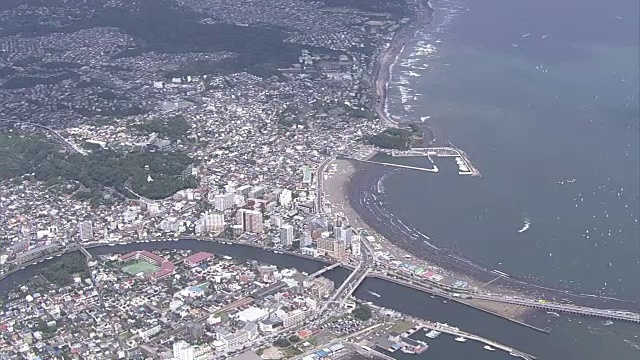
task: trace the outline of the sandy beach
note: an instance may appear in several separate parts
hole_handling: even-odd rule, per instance
[[[385,50],[383,50],[373,67],[372,78],[373,89],[376,97],[376,103],[375,110],[384,126],[392,127],[397,125],[397,122],[390,117],[387,112],[387,92],[388,86],[391,76],[390,72],[392,67],[397,60],[407,42],[413,38],[416,31],[428,24],[432,19],[433,10],[429,6],[428,1],[423,1],[419,10],[415,13],[407,26],[403,28],[395,34],[391,42]]]
[[[350,182],[356,172],[356,168],[349,160],[334,160],[327,166],[326,179],[324,182],[324,192],[325,196],[324,200],[330,202],[332,213],[336,215],[340,214],[348,219],[349,223],[356,228],[362,228],[375,238],[375,242],[381,250],[381,252],[387,253],[398,259],[404,259],[404,262],[411,263],[425,267],[432,271],[461,279],[467,279],[474,286],[480,286],[482,284],[467,276],[451,272],[416,257],[407,251],[395,245],[364,221],[360,215],[354,210],[349,201],[349,188]],[[533,310],[511,305],[494,303],[487,301],[478,301],[471,304],[473,305],[505,317],[517,320],[522,320],[526,314]]]
[[[532,309],[520,306],[513,305],[507,304],[503,304],[490,301],[483,300],[477,299],[473,299],[469,300],[465,300],[464,302],[476,307],[498,314],[507,318],[519,321],[524,321],[528,314],[532,313]]]

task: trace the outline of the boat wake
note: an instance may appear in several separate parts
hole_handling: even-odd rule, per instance
[[[640,345],[637,344],[629,340],[625,339],[624,342],[633,347],[636,349],[640,350]]]
[[[528,230],[531,224],[530,219],[525,217],[523,226],[518,230],[518,233],[522,233]]]

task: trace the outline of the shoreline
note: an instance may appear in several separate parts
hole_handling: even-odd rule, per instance
[[[413,14],[406,27],[402,28],[393,36],[391,41],[378,57],[375,62],[372,74],[372,81],[375,105],[375,110],[382,123],[383,126],[393,127],[397,126],[399,121],[393,120],[388,113],[387,104],[388,89],[391,78],[391,72],[407,43],[415,38],[415,33],[421,28],[430,23],[433,19],[434,10],[430,5],[429,0],[420,0],[420,4],[423,11],[419,11]]]
[[[328,177],[324,182],[325,201],[330,202],[333,215],[341,214],[348,219],[350,225],[356,228],[362,228],[376,238],[376,243],[380,244],[382,250],[393,254],[398,259],[409,256],[413,259],[422,259],[418,256],[396,245],[378,231],[365,220],[352,205],[351,200],[352,200],[350,187],[355,184],[351,181],[358,172],[356,166],[349,160],[342,159],[330,162],[336,165],[336,172]],[[529,314],[533,313],[535,310],[514,305],[502,304],[498,304],[491,302],[478,302],[477,307],[483,310],[508,319],[523,322]],[[421,262],[428,262],[431,270],[448,275],[471,280],[471,277],[467,275],[460,275],[435,264],[427,260]]]
[[[483,284],[482,289],[493,291],[508,295],[520,295],[549,299],[568,300],[597,307],[611,307],[628,308],[630,303],[636,305],[632,300],[592,296],[587,294],[578,294],[568,289],[555,288],[546,284],[533,284],[517,278],[503,278],[495,284],[487,284],[494,281],[496,276],[489,273],[489,270],[464,258],[464,255],[451,251],[443,257],[438,248],[434,255],[433,251],[423,254],[408,248],[416,245],[411,245],[399,234],[385,229],[378,219],[374,219],[371,212],[357,206],[358,200],[362,205],[362,199],[353,199],[362,194],[362,188],[359,195],[352,187],[365,185],[371,172],[376,171],[366,167],[367,175],[356,175],[362,170],[355,170],[356,164],[350,162],[347,166],[349,175],[345,182],[337,186],[346,193],[341,197],[341,208],[351,223],[352,219],[357,225],[380,238],[384,244],[384,250],[410,256],[411,260],[417,260],[429,265],[429,269],[439,273],[450,274],[455,277],[477,284]],[[428,0],[420,2],[422,8],[428,12],[428,17],[421,17],[425,12],[419,11],[413,14],[407,26],[394,35],[392,41],[378,58],[374,68],[373,92],[376,97],[375,110],[383,125],[395,127],[403,120],[393,120],[388,111],[388,89],[394,67],[407,43],[414,39],[418,30],[433,21],[435,17],[435,11]],[[352,184],[351,179],[358,176],[358,184]],[[388,236],[399,239],[394,241],[388,240]],[[386,236],[379,234],[382,232],[391,232]],[[637,306],[633,306],[633,310],[637,312]],[[489,305],[490,311],[495,309]]]
[[[395,34],[387,48],[383,50],[376,60],[372,74],[372,81],[375,104],[375,110],[383,126],[397,127],[399,121],[393,120],[388,112],[388,89],[392,77],[391,73],[407,43],[415,39],[415,35],[418,30],[432,22],[435,16],[435,11],[428,0],[423,0],[419,2],[423,10],[413,14],[407,26]],[[332,200],[337,198],[337,202],[330,201],[333,206],[338,205],[351,224],[357,228],[362,228],[371,234],[374,234],[385,243],[385,250],[391,249],[397,253],[403,253],[403,256],[417,256],[412,253],[398,247],[385,237],[381,235],[361,217],[357,210],[350,203],[349,193],[352,177],[358,173],[353,163],[346,160],[335,160],[331,163],[338,163],[337,167],[339,175],[336,186],[329,186],[325,186],[325,190]],[[517,306],[484,302],[479,302],[475,306],[490,313],[517,321],[522,321],[534,311]],[[328,189],[335,190],[337,186],[339,191],[329,195]],[[438,267],[440,272],[448,273],[445,269]],[[370,157],[376,156],[374,152]]]
[[[586,294],[578,294],[567,289],[558,289],[545,284],[529,283],[513,276],[495,281],[498,276],[480,264],[476,264],[466,259],[464,254],[445,248],[433,249],[422,243],[400,233],[392,223],[401,220],[391,216],[391,224],[387,222],[367,206],[365,194],[376,194],[376,196],[384,196],[376,193],[377,183],[381,176],[388,172],[387,168],[366,164],[356,164],[349,162],[348,166],[340,164],[348,169],[351,174],[347,180],[357,179],[337,186],[347,192],[342,196],[333,196],[329,201],[339,200],[338,211],[343,211],[356,228],[361,227],[375,236],[376,242],[381,245],[380,252],[392,255],[395,259],[455,280],[461,280],[468,283],[468,288],[501,295],[532,298],[558,302],[567,302],[578,305],[603,309],[617,309],[638,312],[638,303],[630,300],[591,296]]]

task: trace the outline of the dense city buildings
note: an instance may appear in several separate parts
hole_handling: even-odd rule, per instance
[[[360,4],[338,8],[333,4],[295,0],[252,1],[245,3],[139,0],[131,1],[51,1],[46,4],[2,7],[0,37],[0,219],[0,276],[45,258],[59,257],[62,252],[91,246],[185,238],[236,242],[281,251],[297,251],[300,255],[370,269],[361,242],[364,236],[345,219],[337,223],[323,199],[323,182],[337,170],[324,168],[328,161],[337,157],[367,158],[377,150],[367,139],[385,128],[372,110],[376,102],[372,89],[375,61],[420,2]],[[272,343],[281,337],[302,339],[313,334],[329,303],[343,293],[332,280],[263,264],[241,262],[209,252],[135,250],[128,253],[87,257],[87,270],[82,262],[65,263],[1,298],[6,305],[0,313],[0,359],[74,358],[91,359],[226,359],[240,351]],[[340,353],[343,345],[335,344],[322,351]]]
[[[58,353],[73,353],[83,358],[108,359],[124,358],[136,358],[135,354],[154,354],[154,358],[188,359],[223,358],[270,334],[299,328],[315,313],[319,305],[335,288],[333,281],[320,277],[312,278],[293,269],[283,269],[255,262],[244,262],[227,257],[205,252],[173,251],[152,252],[143,250],[120,255],[115,254],[103,255],[88,261],[90,277],[79,276],[68,279],[64,286],[40,292],[36,289],[46,290],[49,286],[34,282],[11,293],[12,299],[0,314],[2,341],[0,355],[15,358],[26,354],[33,358],[48,358]]]

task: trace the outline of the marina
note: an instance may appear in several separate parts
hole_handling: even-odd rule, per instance
[[[454,147],[430,147],[426,148],[412,148],[409,150],[393,150],[389,152],[392,157],[428,157],[432,162],[432,156],[439,157],[453,157],[459,169],[459,175],[481,176],[480,172],[472,163],[464,151]]]
[[[441,333],[445,333],[456,336],[455,341],[461,342],[465,342],[468,340],[473,340],[484,344],[484,349],[490,351],[494,351],[497,349],[504,351],[515,357],[518,357],[524,359],[536,359],[536,357],[508,346],[496,342],[476,335],[465,332],[451,325],[440,323],[433,323],[428,321],[420,322],[419,327],[434,330]]]
[[[454,342],[463,343],[471,340],[482,345],[482,349],[493,352],[496,351],[502,351],[512,356],[524,359],[536,360],[535,356],[489,339],[460,330],[459,328],[445,323],[434,322],[415,318],[405,318],[404,321],[408,321],[412,326],[403,332],[390,331],[379,336],[375,342],[376,347],[387,352],[392,353],[399,351],[409,354],[419,354],[429,349],[429,345],[425,342],[415,338],[414,335],[422,330],[426,338],[431,339],[435,339],[443,333],[454,336]]]

